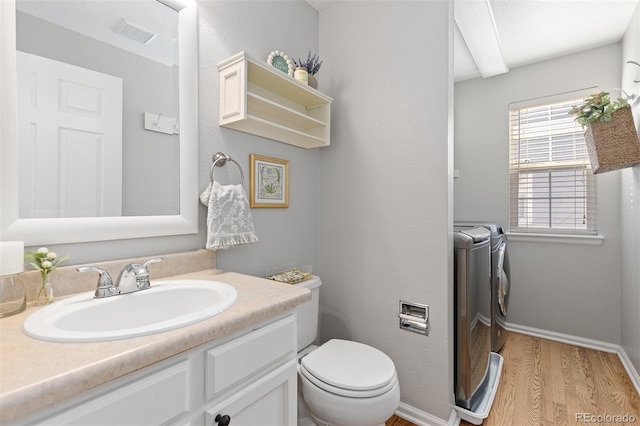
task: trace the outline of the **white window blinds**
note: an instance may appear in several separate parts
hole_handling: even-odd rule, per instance
[[[578,99],[538,106],[510,110],[510,216],[511,232],[522,232],[586,234],[596,234],[596,179],[592,172],[584,139],[584,130],[568,112],[573,105],[582,104],[582,99]]]

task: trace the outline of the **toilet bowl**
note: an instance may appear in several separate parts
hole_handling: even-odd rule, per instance
[[[338,339],[331,340],[318,347],[311,345],[317,335],[318,299],[320,279],[315,276],[310,280],[297,284],[309,288],[312,292],[312,300],[298,307],[298,349],[299,359],[298,372],[300,389],[299,398],[299,424],[309,424],[309,419],[304,417],[307,413],[315,424],[337,426],[366,426],[383,425],[387,419],[391,417],[399,405],[400,397],[400,390],[395,367],[391,359],[380,350],[361,343]]]
[[[398,406],[400,398],[400,390],[394,365],[389,357],[375,348],[356,342],[335,339],[329,341],[299,360],[299,373],[303,396],[310,414],[319,424],[334,425],[366,426],[383,424],[394,412]]]

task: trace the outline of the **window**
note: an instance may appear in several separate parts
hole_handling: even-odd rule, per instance
[[[596,234],[596,179],[591,170],[583,129],[568,112],[574,105],[583,103],[580,99],[510,110],[510,216],[511,232],[526,232],[577,234]]]

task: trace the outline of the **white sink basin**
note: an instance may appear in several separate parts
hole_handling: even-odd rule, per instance
[[[26,320],[23,327],[24,334],[37,339],[56,342],[90,342],[115,340],[147,335],[174,329],[195,323],[214,316],[224,311],[233,305],[237,298],[237,291],[232,286],[221,282],[204,280],[151,281],[151,288],[137,292],[100,299],[94,299],[94,291],[59,300],[33,313]]]

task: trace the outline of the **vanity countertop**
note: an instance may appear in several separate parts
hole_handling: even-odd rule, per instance
[[[19,314],[0,319],[0,424],[6,424],[18,418],[89,390],[97,386],[190,349],[222,337],[292,309],[299,304],[312,299],[308,289],[250,276],[217,270],[207,270],[165,278],[170,279],[208,279],[231,284],[238,292],[237,301],[231,308],[216,316],[192,325],[154,335],[106,342],[84,343],[56,343],[37,340],[26,336],[22,331],[22,325],[26,318],[38,308],[29,304],[26,310]]]

